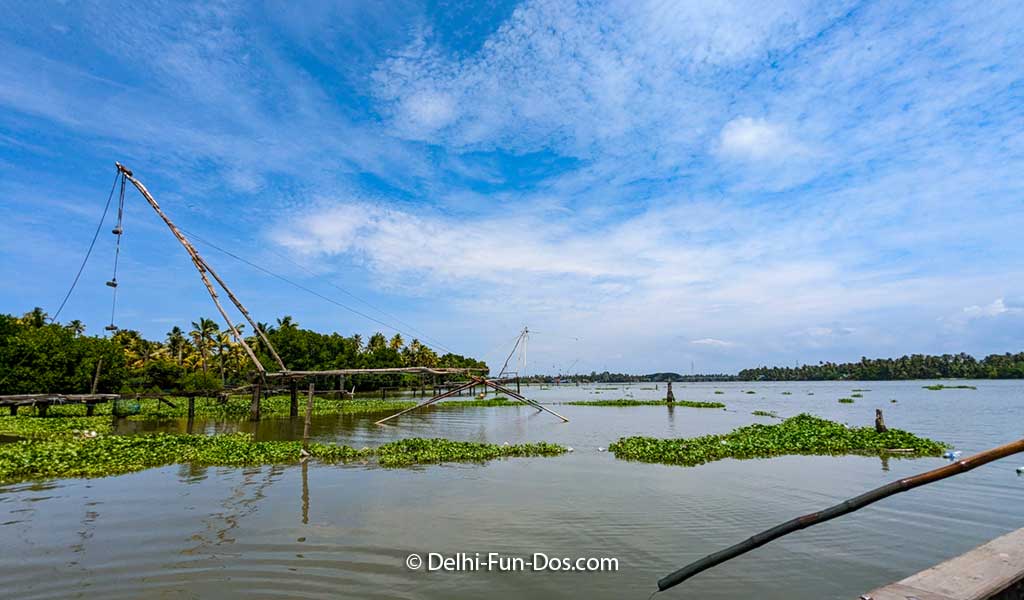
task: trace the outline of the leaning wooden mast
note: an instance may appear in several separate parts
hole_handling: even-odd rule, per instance
[[[266,335],[226,284],[202,257],[195,248],[163,211],[145,186],[133,176],[133,172],[117,161],[116,166],[123,177],[132,183],[144,198],[165,223],[190,256],[207,290],[218,310],[228,325],[232,333],[245,350],[262,376],[266,374],[266,370],[228,315],[221,304],[215,289],[207,277],[207,272],[211,275],[259,336],[284,373],[288,370]]]

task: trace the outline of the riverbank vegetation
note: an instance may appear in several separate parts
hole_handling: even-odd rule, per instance
[[[896,451],[901,456],[939,456],[948,447],[943,443],[920,437],[906,431],[891,429],[884,433],[877,432],[874,427],[850,428],[844,425],[807,414],[801,414],[773,425],[754,424],[737,429],[730,433],[680,439],[662,439],[638,436],[622,438],[610,446],[609,450],[619,459],[689,466],[694,466],[727,458],[745,459],[770,457],[791,454],[834,455],[867,453],[880,454]]]
[[[41,393],[89,393],[99,365],[98,393],[136,391],[214,392],[228,386],[247,382],[253,367],[242,346],[212,319],[200,318],[185,329],[174,326],[163,340],[146,340],[137,330],[119,330],[110,338],[86,335],[82,322],[52,323],[45,312],[38,308],[20,317],[0,314],[0,394]],[[399,335],[388,338],[377,332],[364,342],[359,334],[347,337],[336,333],[325,334],[302,328],[288,315],[271,325],[260,324],[286,365],[293,370],[427,366],[488,370],[484,362],[454,354],[439,355],[415,338],[408,343]],[[345,379],[346,388],[361,390],[420,385],[421,381],[416,375],[376,374],[351,376]],[[243,330],[243,334],[268,371],[279,370],[261,339]],[[336,389],[336,377],[316,382],[319,388]]]
[[[134,436],[102,436],[92,439],[70,438],[0,444],[0,482],[45,478],[94,477],[126,473],[164,465],[183,463],[212,466],[224,466],[296,463],[302,458],[302,443],[298,441],[255,441],[250,434],[239,433],[214,436],[165,434]],[[312,443],[308,448],[309,456],[323,462],[377,459],[381,466],[396,467],[418,464],[467,461],[478,462],[507,457],[552,456],[564,453],[567,449],[556,444],[540,443],[505,445],[416,438],[392,442],[376,448],[355,449],[344,445]]]
[[[950,378],[973,379],[1001,379],[1024,378],[1024,352],[1017,353],[993,354],[979,360],[968,354],[946,354],[937,356],[917,354],[893,358],[862,359],[854,363],[842,363],[824,362],[814,365],[804,365],[797,367],[763,367],[741,370],[738,375],[739,380],[791,381],[804,380],[894,380]]]
[[[616,399],[614,400],[574,401],[562,403],[567,405],[588,406],[615,407],[646,406],[678,406],[694,408],[712,408],[716,409],[725,408],[725,404],[717,402],[708,402],[679,400],[669,403],[664,400],[646,400]]]

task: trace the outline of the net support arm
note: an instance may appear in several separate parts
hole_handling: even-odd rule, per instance
[[[714,553],[683,567],[657,581],[658,591],[665,591],[702,572],[796,531],[848,514],[892,495],[957,475],[996,460],[1024,451],[1024,438],[974,455],[939,468],[895,481],[820,511],[796,518],[759,533],[742,542]]]

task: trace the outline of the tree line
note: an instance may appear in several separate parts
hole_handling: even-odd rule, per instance
[[[762,380],[770,381],[843,380],[890,380],[956,378],[981,379],[1009,379],[1024,378],[1024,352],[1018,353],[993,354],[979,360],[966,353],[935,355],[914,354],[895,358],[863,358],[858,362],[844,363],[820,362],[816,365],[804,365],[797,367],[763,367],[741,370],[738,375],[739,380],[750,381]]]
[[[64,323],[52,322],[43,310],[38,308],[19,317],[0,314],[0,394],[37,393],[90,393],[94,384],[98,393],[142,391],[208,392],[248,382],[256,371],[250,358],[228,329],[221,329],[216,321],[201,317],[188,328],[173,327],[162,340],[147,340],[136,330],[120,330],[110,337],[87,336],[82,321],[75,320]],[[387,368],[411,366],[488,369],[485,362],[453,353],[440,355],[417,339],[406,342],[399,333],[389,338],[377,331],[364,342],[361,335],[344,336],[338,333],[326,334],[302,328],[288,315],[272,324],[258,323],[289,370],[324,370],[354,368]],[[346,387],[366,390],[419,384],[418,375],[377,374],[346,377]],[[280,370],[260,336],[253,335],[244,337],[268,372]],[[329,386],[332,382],[316,383]]]

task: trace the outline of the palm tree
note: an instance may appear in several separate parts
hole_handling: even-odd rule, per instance
[[[389,343],[389,348],[396,351],[400,351],[404,345],[404,341],[400,333],[396,333],[391,339]]]
[[[210,319],[200,318],[198,322],[192,322],[193,329],[190,334],[200,355],[203,372],[207,374],[207,356],[214,342],[214,337],[220,329],[217,323]]]
[[[279,329],[298,329],[298,324],[294,321],[292,316],[288,315],[277,319]]]
[[[359,334],[355,334],[352,336],[352,340],[355,344],[357,353],[362,352],[363,348],[362,336]]]
[[[183,331],[178,326],[174,326],[171,331],[167,333],[167,343],[169,351],[175,356],[176,362],[179,366],[182,365],[183,359],[183,355],[187,342]]]
[[[65,328],[72,332],[76,336],[80,336],[84,333],[86,328],[83,322],[77,319],[75,319],[66,324]]]
[[[36,327],[40,327],[44,326],[48,318],[48,314],[40,307],[35,307],[32,311],[25,313],[21,320],[24,323]]]
[[[366,351],[372,353],[387,348],[387,341],[384,335],[379,332],[375,332],[369,339],[366,347]]]

